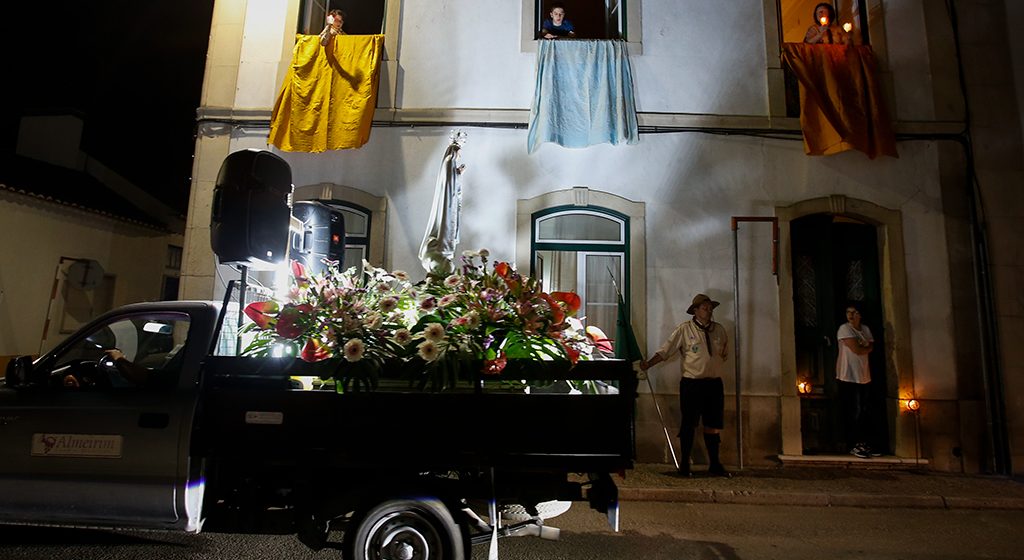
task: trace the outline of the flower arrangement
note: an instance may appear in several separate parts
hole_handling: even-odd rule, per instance
[[[580,297],[570,292],[545,293],[536,279],[520,275],[506,261],[489,265],[487,250],[463,253],[461,269],[453,274],[432,273],[415,286],[406,273],[375,268],[364,261],[361,274],[353,267],[341,273],[334,265],[321,275],[310,277],[300,263],[292,262],[292,283],[286,302],[254,302],[243,310],[252,321],[253,339],[243,353],[250,356],[293,355],[312,363],[333,360],[337,371],[331,374],[347,385],[352,378],[372,387],[385,362],[420,363],[424,386],[429,380],[436,389],[454,385],[461,368],[468,363],[481,364],[484,374],[500,374],[509,359],[564,360],[573,363],[590,355],[593,347],[574,316],[580,305]]]

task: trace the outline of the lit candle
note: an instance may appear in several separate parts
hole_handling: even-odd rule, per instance
[[[821,22],[819,23],[823,26],[827,25],[828,21],[828,19],[826,16],[822,16],[819,21]]]
[[[852,25],[848,22],[843,25],[844,32],[850,32],[852,28]]]

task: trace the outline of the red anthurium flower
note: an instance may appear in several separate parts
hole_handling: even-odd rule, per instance
[[[291,268],[292,274],[297,284],[301,286],[308,285],[309,281],[307,272],[304,265],[300,262],[296,260],[291,260]]]
[[[576,364],[578,361],[580,354],[581,353],[570,346],[571,345],[566,344],[564,340],[561,340],[560,342],[567,355],[569,359],[572,364]]]
[[[496,359],[489,360],[485,360],[482,370],[482,373],[492,375],[496,375],[502,372],[507,364],[507,360],[504,354],[500,354]]]
[[[497,262],[494,266],[495,273],[499,276],[503,278],[507,278],[510,270],[509,264],[505,262]]]
[[[296,306],[286,305],[279,313],[275,331],[281,336],[287,338],[294,338],[300,336],[304,331],[304,327],[299,324],[302,320],[310,315],[313,310],[312,306],[308,304],[303,304]]]
[[[307,362],[316,362],[324,360],[330,356],[330,352],[326,345],[322,344],[317,338],[310,338],[304,346],[300,354],[300,358]]]
[[[595,347],[604,352],[610,353],[614,351],[612,342],[601,329],[595,326],[587,326],[585,332],[587,337]]]
[[[271,315],[278,313],[279,307],[277,303],[272,301],[255,302],[251,303],[245,307],[244,312],[260,329],[267,330],[273,327],[276,318]]]
[[[563,322],[565,318],[565,313],[560,304],[550,295],[542,292],[538,295],[547,302],[551,310],[554,324],[558,324]]]
[[[563,303],[566,305],[567,311],[570,316],[574,316],[581,306],[581,298],[575,292],[565,292],[557,291],[550,294],[554,299]]]

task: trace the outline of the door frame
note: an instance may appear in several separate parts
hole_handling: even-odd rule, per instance
[[[879,264],[883,309],[882,326],[885,330],[885,355],[887,375],[886,410],[889,422],[890,439],[897,457],[915,457],[917,448],[913,419],[901,413],[899,402],[914,395],[913,366],[905,255],[901,212],[883,207],[871,202],[839,195],[800,201],[789,206],[774,208],[779,222],[779,239],[780,261],[779,271],[780,385],[781,433],[782,455],[802,456],[800,399],[797,389],[795,326],[793,297],[791,221],[812,214],[828,214],[848,216],[877,227]]]

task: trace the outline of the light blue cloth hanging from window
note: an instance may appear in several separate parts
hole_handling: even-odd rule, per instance
[[[542,142],[553,142],[565,147],[578,148],[604,143],[617,144],[623,143],[634,144],[638,142],[638,130],[631,73],[626,44],[620,40],[538,40],[538,51],[535,92],[530,118],[528,136],[528,152],[533,153]]]

